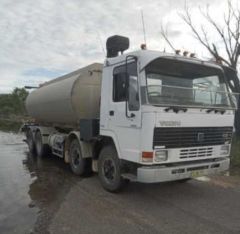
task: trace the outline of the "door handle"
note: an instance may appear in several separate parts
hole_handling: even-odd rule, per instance
[[[130,116],[132,118],[136,116],[134,113],[131,113]]]
[[[109,113],[110,116],[114,116],[114,111],[112,110],[110,110]]]

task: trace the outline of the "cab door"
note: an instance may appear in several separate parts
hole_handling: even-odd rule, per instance
[[[139,159],[139,152],[141,121],[141,110],[139,88],[137,61],[133,61],[116,67],[113,69],[112,78],[112,99],[109,104],[109,127],[114,133],[118,140],[120,146],[121,152],[121,158],[132,159],[135,161]]]

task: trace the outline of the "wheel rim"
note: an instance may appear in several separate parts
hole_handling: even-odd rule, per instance
[[[78,168],[80,164],[80,153],[78,149],[76,148],[74,148],[72,152],[72,158],[71,156],[72,160],[72,165],[75,167],[73,168]]]
[[[103,166],[103,174],[107,181],[111,182],[114,181],[115,177],[116,179],[116,167],[113,160],[111,159],[106,159],[105,161],[104,159]]]

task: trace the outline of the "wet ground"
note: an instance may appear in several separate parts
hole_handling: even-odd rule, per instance
[[[6,133],[0,132],[0,233],[15,233],[19,234],[24,233],[48,233],[48,228],[52,218],[56,212],[65,196],[73,185],[76,182],[80,180],[80,178],[76,178],[70,171],[67,165],[61,160],[55,157],[39,159],[34,156],[29,154],[26,144],[23,142],[24,136],[10,133]]]
[[[22,141],[24,136],[0,132],[0,234],[15,233],[19,234],[36,233],[50,234],[73,233],[146,233],[240,233],[240,179],[237,168],[232,175],[224,176],[206,177],[190,181],[184,184],[178,183],[170,183],[151,185],[132,183],[120,194],[110,194],[102,189],[96,175],[86,178],[80,178],[72,175],[67,165],[62,160],[55,157],[46,158],[42,160],[28,154],[28,149]]]

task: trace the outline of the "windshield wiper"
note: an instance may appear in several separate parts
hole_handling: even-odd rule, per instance
[[[213,113],[218,113],[218,112],[222,114],[223,114],[227,111],[226,110],[211,108],[209,109],[207,109],[206,112],[209,113],[213,111],[215,112]]]
[[[178,113],[180,111],[186,112],[188,109],[183,107],[171,106],[166,108],[165,109],[166,113],[167,112],[171,110],[173,110],[174,113]]]

